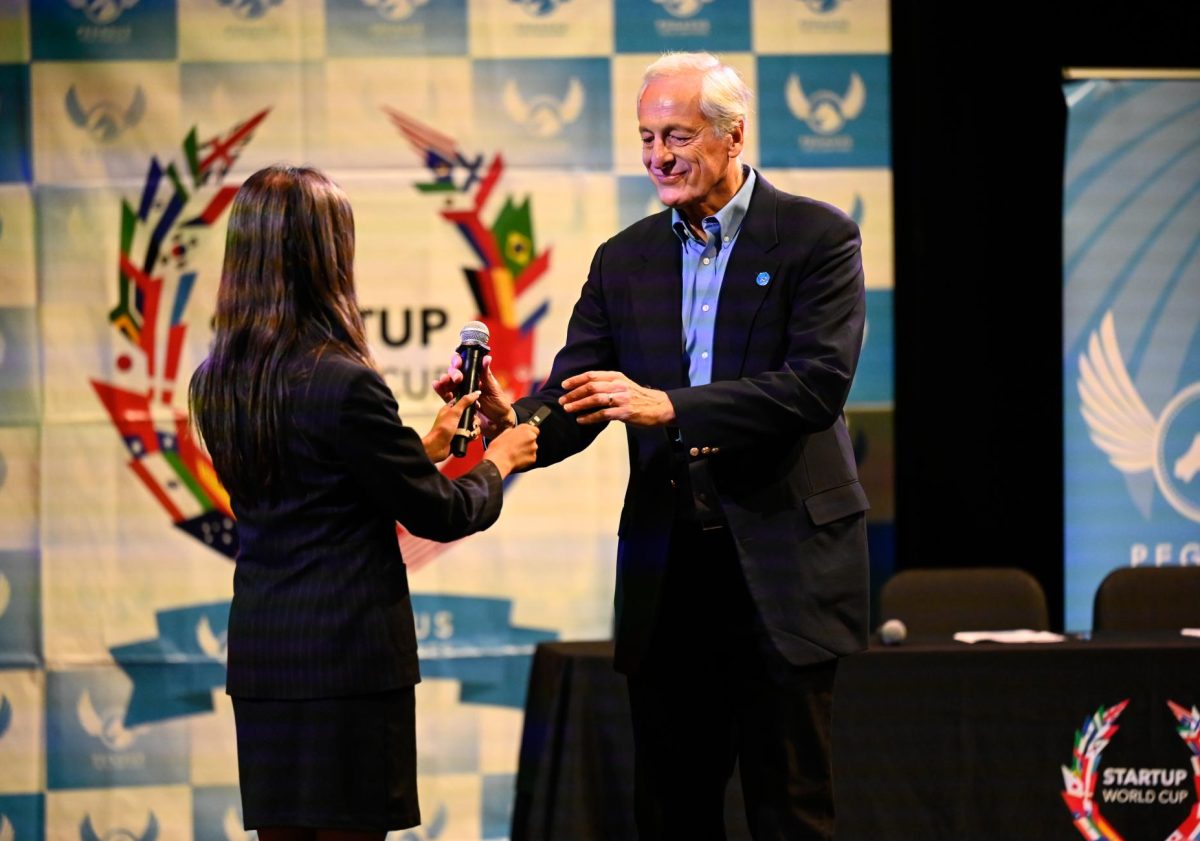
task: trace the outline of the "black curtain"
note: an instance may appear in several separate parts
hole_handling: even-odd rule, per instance
[[[1200,10],[1193,2],[1106,0],[981,5],[951,0],[892,0],[892,111],[896,262],[895,280],[896,394],[896,568],[999,565],[1026,568],[1043,583],[1056,629],[1062,626],[1063,568],[1061,301],[1061,194],[1066,112],[1061,89],[1064,67],[1189,68],[1200,66]]]

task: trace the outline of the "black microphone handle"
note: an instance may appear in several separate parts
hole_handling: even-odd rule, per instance
[[[489,350],[488,346],[472,342],[460,345],[458,350],[462,363],[463,378],[455,392],[456,400],[478,389],[482,368],[482,360]],[[464,457],[466,453],[473,435],[476,407],[473,403],[463,411],[451,442],[451,453],[456,457]]]

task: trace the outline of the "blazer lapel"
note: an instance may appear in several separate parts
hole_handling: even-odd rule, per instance
[[[642,251],[643,262],[630,276],[630,300],[634,310],[631,321],[635,324],[641,353],[640,365],[653,379],[642,384],[661,389],[680,388],[688,383],[682,345],[682,261],[679,241],[670,227],[669,210],[663,223],[655,226],[654,235],[648,238]],[[624,372],[637,378],[633,370]]]
[[[712,381],[737,378],[743,375],[743,365],[757,315],[773,284],[781,282],[777,277],[780,259],[770,253],[778,243],[775,189],[757,172],[755,188],[721,284],[714,342]]]

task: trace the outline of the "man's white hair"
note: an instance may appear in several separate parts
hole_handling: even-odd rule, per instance
[[[638,104],[649,82],[662,78],[686,75],[696,75],[701,78],[700,109],[708,122],[718,136],[729,134],[739,123],[747,120],[753,94],[740,75],[734,68],[721,62],[715,55],[707,52],[667,52],[648,66],[643,74],[643,83],[638,94]]]

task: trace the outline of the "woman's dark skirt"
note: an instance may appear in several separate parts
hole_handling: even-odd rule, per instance
[[[368,830],[389,830],[413,827],[420,823],[416,781],[415,706],[413,687],[386,692],[340,698],[288,700],[233,698],[244,828],[297,827]]]

